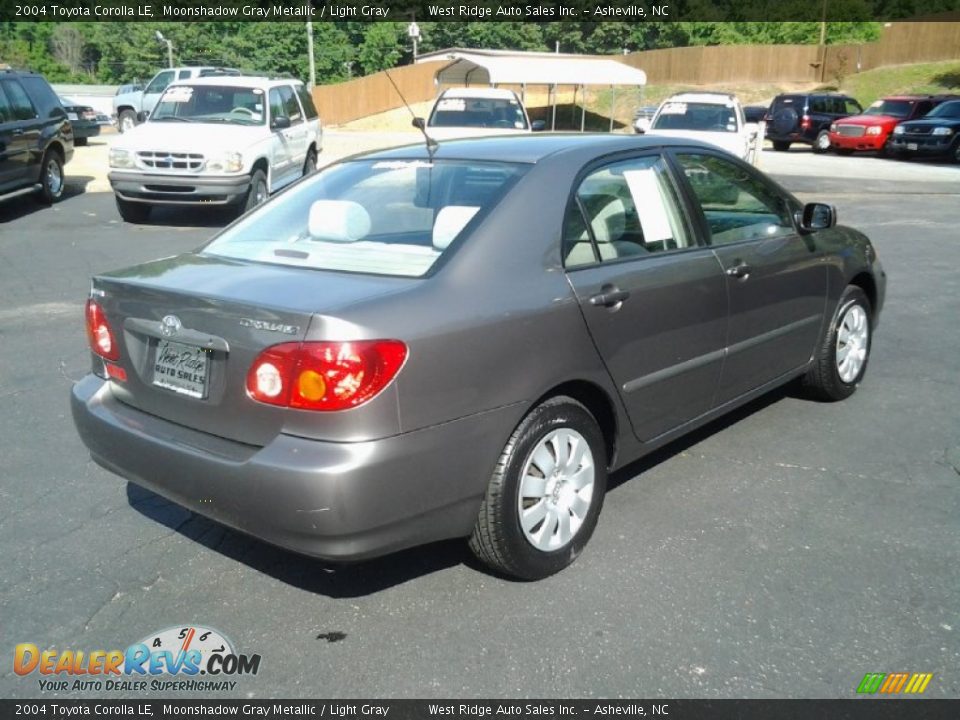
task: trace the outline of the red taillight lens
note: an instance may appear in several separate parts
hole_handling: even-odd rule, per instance
[[[403,342],[395,340],[372,340],[374,341],[285,343],[267,348],[256,359],[247,374],[247,391],[252,398],[260,402],[286,407],[320,411],[337,411],[359,406],[373,398],[389,384],[400,370],[407,356],[407,347]]]
[[[802,129],[806,130],[810,128],[812,123],[811,118],[806,115],[802,117],[801,124]]]
[[[104,359],[114,361],[119,360],[120,352],[112,330],[101,308],[93,299],[88,299],[86,306],[86,328],[90,347],[93,352]]]

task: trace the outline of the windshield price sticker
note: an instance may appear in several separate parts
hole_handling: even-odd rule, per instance
[[[682,115],[687,113],[687,103],[675,103],[667,103],[662,110],[660,114],[669,115]]]
[[[163,96],[162,101],[167,102],[174,102],[176,103],[189,102],[193,93],[193,89],[190,87],[179,86],[179,87],[170,88]]]
[[[454,111],[463,112],[466,108],[466,102],[462,99],[442,99],[437,106],[437,110],[444,111]]]

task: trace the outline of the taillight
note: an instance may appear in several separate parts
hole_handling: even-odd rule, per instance
[[[84,119],[96,119],[97,115],[96,111],[90,110],[80,112],[80,117]]]
[[[805,130],[810,129],[812,122],[810,116],[804,115],[801,120],[801,128]]]
[[[395,340],[371,340],[373,341],[285,343],[269,347],[258,356],[248,371],[246,384],[248,393],[254,400],[272,405],[318,411],[337,411],[359,406],[373,398],[391,382],[400,370],[407,356],[407,347],[403,342]]]
[[[86,318],[86,328],[90,347],[93,352],[104,359],[114,361],[119,360],[120,352],[112,330],[100,306],[92,299],[88,299],[85,312]]]

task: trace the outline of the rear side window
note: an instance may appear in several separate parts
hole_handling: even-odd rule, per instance
[[[815,97],[810,100],[810,111],[817,113],[827,113],[832,111],[831,104],[831,98]]]
[[[58,117],[63,117],[64,113],[59,99],[45,79],[41,77],[25,77],[20,80],[35,104],[41,118]]]
[[[303,118],[302,112],[300,106],[294,93],[290,86],[283,86],[279,88],[281,102],[283,103],[286,116],[289,118],[292,124],[302,122]]]
[[[296,91],[300,100],[307,119],[312,120],[318,118],[318,113],[310,93],[303,85],[296,85]]]
[[[677,191],[662,159],[655,155],[623,161],[598,169],[585,178],[578,189],[565,221],[563,236],[564,265],[569,268],[589,264],[645,256],[649,254],[690,247],[690,235],[683,220]]]
[[[31,120],[37,118],[37,112],[30,99],[20,82],[16,80],[1,80],[0,86],[2,86],[8,100],[13,120],[18,121]]]
[[[469,161],[391,160],[380,161],[362,160],[337,164],[309,177],[285,193],[283,202],[271,202],[217,236],[203,252],[243,260],[326,270],[412,277],[424,276],[465,230],[485,216],[526,171],[527,165]]]
[[[160,72],[152,81],[151,81],[144,91],[145,94],[161,93],[174,79],[175,75],[175,71],[171,70]]]

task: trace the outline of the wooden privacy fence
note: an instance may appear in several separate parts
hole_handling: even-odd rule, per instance
[[[812,45],[699,46],[647,51],[611,57],[645,71],[650,84],[708,85],[737,82],[795,83],[832,82],[838,77],[887,65],[955,59],[960,59],[960,22],[897,22],[885,28],[879,41],[868,43],[821,46]],[[403,102],[384,72],[337,84],[315,87],[313,95],[325,123],[336,125],[401,107]],[[448,61],[441,61],[401,67],[388,71],[409,104],[434,99],[439,89],[434,82],[434,76]],[[528,91],[544,89],[531,86]]]

